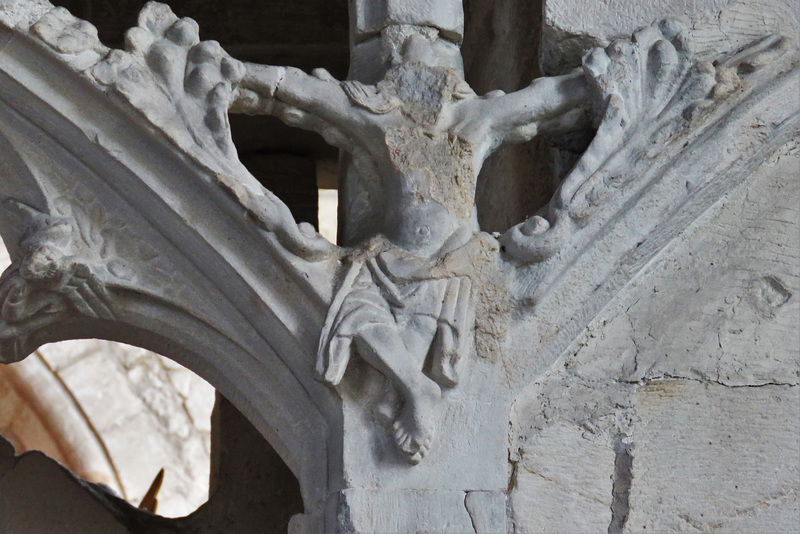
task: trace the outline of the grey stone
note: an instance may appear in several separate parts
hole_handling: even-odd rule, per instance
[[[728,385],[793,388],[797,373],[787,336],[759,362],[747,363],[762,324],[786,329],[796,309],[797,284],[789,272],[760,258],[729,315],[751,308],[725,333],[716,322],[728,312],[688,298],[652,304],[667,312],[637,324],[637,302],[647,303],[654,267],[691,250],[686,237],[710,231],[709,217],[750,177],[764,179],[763,162],[796,151],[798,66],[796,44],[777,36],[698,48],[692,21],[657,20],[663,13],[636,4],[619,31],[596,11],[581,10],[575,28],[557,21],[559,3],[545,3],[545,52],[563,41],[552,28],[587,36],[592,48],[579,65],[562,53],[554,68],[577,67],[574,71],[479,96],[465,81],[458,43],[460,14],[450,1],[353,3],[354,80],[338,81],[328,71],[240,63],[212,42],[200,41],[196,24],[153,2],[145,6],[122,51],[100,45],[94,28],[57,9],[40,14],[41,3],[6,2],[0,42],[0,139],[3,205],[0,226],[14,262],[2,279],[2,358],[17,361],[45,342],[67,337],[98,335],[157,349],[207,376],[258,428],[299,480],[306,513],[290,522],[292,532],[468,532],[498,527],[504,492],[510,507],[507,529],[624,530],[654,507],[647,488],[637,488],[635,473],[661,461],[659,443],[637,442],[643,425],[681,407],[643,404],[642,396],[663,381],[697,381]],[[286,205],[258,184],[236,157],[226,112],[273,115],[290,125],[316,132],[344,152],[342,247],[334,247],[307,224],[297,224]],[[474,207],[479,172],[487,157],[502,145],[590,128],[598,131],[547,203],[497,237],[480,231]],[[768,512],[778,528],[792,524],[790,491]],[[768,427],[782,441],[797,431],[778,422]],[[751,431],[757,410],[742,413],[742,431]],[[691,264],[696,279],[709,286],[702,264]],[[781,180],[793,160],[784,160],[773,180]],[[778,401],[756,402],[768,416]],[[696,280],[673,283],[679,295]],[[730,240],[751,252],[748,238]],[[640,335],[661,340],[640,346]],[[716,335],[691,337],[701,328]]]
[[[798,495],[800,488],[800,469],[796,461],[800,454],[800,420],[789,415],[800,409],[800,392],[797,387],[783,386],[745,387],[732,388],[715,384],[683,380],[653,381],[636,392],[635,405],[640,421],[636,428],[629,515],[626,532],[702,530],[740,531],[749,524],[771,532],[794,532],[800,522]]]
[[[351,24],[355,42],[359,42],[372,35],[381,33],[385,28],[391,25],[407,25],[423,27],[428,26],[436,28],[447,39],[456,43],[460,43],[464,33],[464,20],[462,4],[461,0],[447,0],[431,2],[424,0],[350,0]]]
[[[737,50],[760,38],[773,34],[796,36],[800,30],[800,14],[795,3],[790,0],[666,0],[655,2],[630,2],[623,0],[587,3],[573,0],[545,0],[544,5],[544,44],[541,54],[543,72],[547,74],[560,73],[579,65],[583,55],[594,46],[606,46],[611,40],[627,35],[657,19],[672,18],[691,23],[695,41],[693,46],[700,57],[706,60],[724,50]]]

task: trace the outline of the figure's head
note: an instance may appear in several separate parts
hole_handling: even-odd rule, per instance
[[[441,37],[438,30],[433,27],[405,25],[393,25],[384,29],[381,35],[382,47],[392,66],[405,62],[422,64],[433,67],[443,67],[452,69],[463,76],[463,62],[459,48],[456,44]]]

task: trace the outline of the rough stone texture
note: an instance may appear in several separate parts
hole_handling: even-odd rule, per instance
[[[796,417],[800,408],[800,388],[793,386],[730,387],[708,382],[704,383],[688,380],[666,380],[652,382],[638,389],[634,397],[634,408],[639,419],[634,432],[634,454],[629,518],[626,524],[626,532],[672,532],[689,530],[746,532],[752,529],[773,532],[796,532],[800,522],[800,467],[797,462],[800,455],[800,418]]]
[[[800,375],[800,307],[796,297],[800,284],[800,191],[796,186],[800,163],[796,141],[792,142],[685,232],[596,318],[583,337],[517,404],[515,472],[512,502],[517,532],[595,532],[602,529],[617,532],[721,530],[791,532],[800,526],[798,507],[800,442],[798,382]],[[598,508],[591,514],[574,513],[575,508],[587,509]],[[560,461],[569,447],[568,460]]]
[[[20,452],[33,449],[40,450],[90,481],[103,483],[137,506],[159,469],[166,468],[165,480],[159,495],[159,513],[169,517],[179,517],[191,513],[208,499],[210,439],[210,419],[214,396],[213,389],[193,373],[174,363],[142,349],[96,340],[82,340],[43,347],[35,356],[0,372],[0,376],[12,379],[0,393],[0,432],[14,442]]]
[[[541,58],[543,72],[549,75],[564,72],[579,65],[582,55],[593,46],[608,44],[611,39],[622,37],[661,18],[676,18],[690,24],[695,38],[695,46],[701,58],[710,58],[722,50],[736,50],[772,32],[796,38],[800,29],[800,9],[794,0],[666,0],[640,2],[631,2],[627,0],[610,0],[599,2],[584,2],[580,0],[544,0],[544,30]]]
[[[612,447],[584,439],[584,430],[572,424],[552,423],[534,435],[526,436],[514,474],[511,506],[513,517],[514,532],[522,533],[547,532],[599,532],[607,530],[611,519],[612,483],[610,475],[613,471],[615,455]]]
[[[461,0],[447,0],[432,2],[425,0],[350,0],[353,40],[360,41],[379,33],[388,26],[400,24],[435,27],[449,40],[459,43],[463,37],[464,27],[464,18]]]
[[[0,221],[15,263],[3,277],[2,358],[19,360],[46,341],[77,335],[101,335],[157,347],[208,376],[257,427],[299,481],[306,512],[290,523],[292,531],[462,531],[503,528],[499,509],[510,503],[510,529],[625,531],[639,508],[653,510],[647,492],[638,490],[637,439],[647,439],[645,389],[659,382],[701,382],[739,388],[796,388],[797,354],[781,350],[748,368],[747,359],[784,327],[780,314],[796,314],[797,273],[748,239],[759,232],[751,219],[796,229],[796,219],[774,219],[786,205],[768,186],[795,175],[798,116],[798,52],[787,39],[769,38],[736,52],[712,47],[713,64],[694,54],[690,27],[664,19],[592,51],[574,73],[536,80],[518,91],[477,94],[464,81],[460,55],[452,39],[431,27],[390,24],[368,43],[352,42],[354,55],[374,58],[379,76],[341,82],[327,72],[241,63],[199,36],[193,21],[179,19],[164,5],[148,4],[121,51],[110,51],[95,39],[95,29],[62,11],[4,14],[0,60],[0,120],[4,205]],[[343,248],[331,246],[306,224],[297,224],[285,204],[260,187],[236,157],[226,111],[274,115],[348,152]],[[497,238],[479,231],[473,214],[477,175],[485,159],[504,142],[524,142],[543,132],[580,134],[590,124],[598,130],[587,149],[568,142],[580,156],[547,205]],[[754,335],[735,318],[749,302],[766,318]],[[749,178],[745,192],[764,186],[770,209],[730,191]],[[659,448],[642,442],[643,458],[665,463]],[[770,510],[780,527],[790,521],[778,505]],[[726,218],[736,239],[720,239]],[[529,502],[548,504],[541,514],[530,513]],[[761,241],[779,240],[771,226]],[[759,276],[726,277],[749,269]],[[659,405],[651,413],[670,415]]]
[[[177,518],[192,512],[208,499],[210,418],[214,400],[214,389],[195,374],[170,360],[138,348],[97,340],[82,340],[46,345],[30,358],[13,366],[0,368],[0,434],[14,443],[19,453],[38,449],[88,481],[105,484],[133,504],[138,504],[159,468],[166,468],[166,478],[159,495],[159,514]],[[0,252],[0,271],[9,264],[4,247]]]

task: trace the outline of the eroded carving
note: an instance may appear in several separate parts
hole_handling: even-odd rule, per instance
[[[664,151],[664,146],[680,132],[695,124],[715,106],[734,93],[740,86],[740,74],[748,74],[787,53],[792,47],[787,40],[778,36],[768,37],[725,60],[713,63],[696,61],[688,28],[678,21],[665,20],[638,31],[630,39],[618,39],[605,48],[595,48],[583,58],[583,69],[594,96],[593,100],[596,136],[579,161],[563,181],[550,203],[537,214],[507,231],[500,239],[507,257],[522,263],[539,263],[563,249],[572,235],[613,195],[617,196],[639,178],[625,171],[641,158],[657,159]],[[640,179],[637,188],[647,182]]]
[[[796,127],[796,111],[776,109],[796,76],[796,60],[787,61],[785,42],[772,39],[714,64],[696,64],[685,29],[663,22],[589,55],[582,69],[562,77],[537,80],[518,93],[475,95],[462,79],[456,33],[415,19],[397,19],[381,30],[371,26],[353,46],[359,54],[383,53],[370,67],[390,65],[376,84],[334,80],[327,72],[240,64],[215,45],[200,42],[195,24],[154,3],[147,5],[123,52],[103,48],[89,26],[39,0],[0,0],[1,77],[0,113],[22,118],[2,130],[32,174],[14,183],[31,183],[42,195],[23,196],[13,187],[4,191],[49,212],[52,230],[29,230],[14,267],[0,282],[0,295],[12,311],[2,315],[2,352],[13,360],[32,350],[42,329],[91,316],[106,320],[81,322],[81,328],[112,324],[149,334],[166,348],[190,354],[195,366],[235,393],[301,480],[309,518],[304,531],[321,532],[324,522],[351,521],[364,531],[427,531],[412,513],[401,527],[372,528],[373,511],[407,509],[438,517],[445,493],[466,527],[480,530],[471,497],[505,514],[507,409],[517,392],[547,372],[602,307],[670,240],[750,171],[726,168],[755,166]],[[360,180],[347,208],[372,210],[341,249],[324,242],[308,227],[296,225],[283,205],[240,168],[229,138],[226,111],[274,114],[290,124],[313,130],[347,152]],[[503,143],[523,141],[543,132],[564,132],[592,124],[600,129],[594,141],[547,209],[498,239],[479,231],[474,214],[475,179],[487,155]],[[107,229],[123,220],[152,247],[172,277],[146,277],[141,258],[113,263],[139,244]],[[69,85],[98,89],[79,99],[50,89],[57,77],[16,68],[30,57],[58,72]],[[754,289],[767,317],[791,300],[781,284],[766,281]],[[375,414],[362,409],[382,394],[385,381],[391,385],[377,408],[391,429],[370,431]],[[96,104],[110,116],[108,121],[72,112],[75,103]],[[346,518],[319,519],[340,490]],[[311,378],[316,344],[318,373],[341,393],[342,400]],[[68,149],[52,157],[32,141],[47,138]],[[151,154],[174,164],[180,186],[169,180],[173,166],[139,164]],[[427,458],[424,468],[408,469],[393,460],[395,445],[412,464]],[[130,288],[119,282],[127,263],[139,278]],[[463,466],[492,457],[489,474]],[[117,137],[144,141],[129,150]],[[359,358],[387,378],[360,369]],[[5,9],[9,5],[37,6],[27,12]],[[103,219],[97,205],[119,218]],[[222,185],[239,203],[218,194]],[[794,68],[794,79],[777,80]],[[71,138],[59,132],[78,126]],[[329,304],[323,333],[315,342]],[[116,252],[98,257],[103,246]],[[504,323],[515,336],[503,337]],[[463,490],[469,491],[465,517]]]
[[[352,252],[351,265],[329,314],[320,344],[318,369],[328,383],[339,384],[353,346],[359,355],[389,378],[401,394],[403,406],[393,418],[396,443],[411,462],[418,463],[430,446],[441,409],[441,388],[457,385],[459,362],[463,361],[474,314],[472,259],[478,246],[474,201],[476,178],[485,159],[504,142],[528,140],[539,131],[560,131],[581,125],[588,119],[580,106],[588,103],[589,92],[581,73],[536,82],[522,91],[507,95],[496,92],[480,99],[466,83],[450,51],[451,43],[441,41],[436,31],[408,26],[385,31],[382,37],[401,51],[381,82],[371,86],[352,81],[339,82],[320,69],[309,75],[292,68],[248,65],[231,109],[238,112],[275,114],[292,125],[319,132],[332,144],[351,153],[360,171],[374,177],[384,192],[385,213],[379,226],[368,232],[375,236]],[[446,262],[447,272],[435,266]]]
[[[22,256],[7,269],[0,280],[0,354],[5,363],[16,361],[27,355],[24,348],[30,335],[59,321],[69,320],[74,312],[92,318],[115,320],[113,308],[105,284],[97,275],[106,268],[101,264],[87,260],[87,243],[82,237],[75,218],[49,216],[21,203],[14,202],[15,208],[26,221],[28,230],[20,245]]]
[[[502,278],[501,271],[524,279],[520,286],[542,285],[550,273],[525,271],[519,265],[542,263],[560,253],[567,269],[593,234],[583,231],[598,218],[613,219],[652,178],[616,172],[641,158],[665,159],[660,146],[678,137],[674,133],[703,121],[716,103],[741,91],[741,78],[786,51],[777,40],[769,40],[716,65],[695,62],[685,27],[664,21],[588,54],[582,68],[563,76],[534,80],[527,88],[508,94],[496,90],[479,98],[464,80],[459,52],[451,34],[443,36],[436,26],[390,23],[376,36],[390,66],[375,85],[337,80],[320,68],[308,74],[293,68],[244,64],[229,57],[217,43],[200,41],[195,21],[177,18],[167,6],[151,2],[143,9],[137,26],[128,32],[124,51],[106,49],[97,41],[95,29],[59,9],[45,10],[28,31],[105,92],[129,103],[182,150],[208,170],[209,178],[229,191],[279,244],[278,252],[291,260],[342,257],[345,264],[319,343],[317,370],[327,383],[338,385],[354,352],[387,377],[399,399],[390,394],[383,411],[392,423],[396,444],[412,464],[420,461],[431,445],[443,407],[442,392],[461,383],[476,324],[507,321],[507,299],[513,282]],[[353,205],[379,213],[356,234],[352,249],[335,248],[306,225],[296,225],[286,207],[274,195],[260,187],[238,161],[230,137],[227,112],[275,115],[290,125],[318,132],[331,144],[348,152],[362,180],[370,180],[369,191]],[[598,128],[597,136],[546,209],[500,237],[505,255],[497,257],[498,242],[478,229],[474,203],[477,176],[486,158],[504,143],[524,142],[541,133],[562,133],[593,124]],[[501,318],[494,318],[485,300],[491,300]]]
[[[227,112],[232,90],[243,74],[243,65],[225,53],[216,41],[200,41],[197,22],[189,18],[178,18],[165,3],[149,2],[140,12],[138,25],[127,32],[124,50],[111,50],[98,40],[96,28],[60,7],[49,9],[30,26],[30,34],[45,43],[67,63],[105,91],[128,102],[189,155],[208,169],[215,180],[241,203],[262,228],[273,234],[289,254],[315,261],[335,255],[335,249],[307,223],[297,224],[286,206],[273,194],[261,186],[238,160],[231,138]]]

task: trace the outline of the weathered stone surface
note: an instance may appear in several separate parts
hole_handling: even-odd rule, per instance
[[[513,457],[517,482],[512,494],[513,518],[522,531],[623,531],[679,531],[700,529],[793,531],[800,525],[797,509],[800,402],[797,390],[800,373],[800,308],[794,296],[800,284],[800,260],[796,243],[800,242],[800,192],[795,185],[800,168],[796,141],[785,146],[681,236],[601,313],[567,355],[516,404],[514,424],[519,454]],[[604,504],[602,515],[565,513],[570,503],[581,503],[586,488],[597,488],[594,497]],[[546,468],[553,483],[531,474]],[[538,512],[535,502],[552,503]],[[560,462],[566,451],[571,461]],[[593,506],[591,498],[579,506]]]
[[[362,534],[382,532],[424,532],[434,534],[464,533],[475,532],[472,520],[465,504],[466,493],[457,491],[440,491],[412,490],[398,491],[347,489],[340,495],[337,514],[344,531]],[[352,508],[359,511],[355,518],[351,512]]]
[[[746,531],[748,524],[770,532],[795,532],[800,524],[800,467],[797,462],[800,455],[800,389],[795,386],[732,387],[689,380],[665,380],[652,382],[637,391],[634,398],[634,408],[639,419],[635,431],[629,517],[625,528],[625,532],[669,532],[698,530]]]
[[[512,529],[623,531],[634,509],[636,457],[641,390],[660,380],[694,380],[743,386],[792,387],[797,364],[788,350],[748,369],[749,346],[736,351],[738,331],[722,344],[722,326],[700,313],[697,338],[684,309],[717,296],[686,288],[720,290],[694,258],[711,249],[722,259],[715,274],[734,272],[733,252],[770,254],[744,237],[722,251],[714,224],[728,216],[719,200],[741,183],[787,179],[791,157],[767,170],[764,160],[796,150],[798,58],[791,40],[770,36],[739,51],[712,46],[697,56],[690,21],[647,21],[594,49],[572,73],[536,80],[508,94],[498,89],[479,97],[465,82],[457,40],[425,16],[447,3],[390,2],[353,5],[356,15],[377,14],[370,41],[352,40],[354,56],[374,59],[366,76],[341,82],[326,71],[239,63],[213,43],[199,41],[196,25],[159,4],[147,4],[123,51],[110,51],[96,40],[94,29],[57,9],[29,26],[0,27],[6,38],[0,73],[12,82],[0,85],[0,128],[9,208],[0,215],[15,263],[2,279],[4,357],[10,361],[65,333],[124,337],[120,324],[136,327],[133,343],[165,345],[171,355],[203,371],[259,427],[298,478],[307,512],[289,525],[294,531],[466,531],[496,527],[503,492],[511,492]],[[288,124],[314,131],[345,153],[342,248],[335,247],[293,218],[285,205],[257,185],[235,156],[226,111],[274,115]],[[499,237],[480,232],[475,212],[477,177],[487,157],[504,143],[525,142],[541,133],[580,132],[591,125],[598,130],[587,149],[567,138],[577,160],[547,204]],[[756,265],[770,268],[747,286],[768,329],[781,330],[781,314],[795,313],[796,276],[760,257]],[[671,274],[675,301],[646,298],[672,256],[685,261],[693,276]],[[95,228],[111,226],[148,237],[139,251],[125,232],[106,235]],[[85,118],[73,100],[92,99],[105,113]],[[84,214],[83,199],[88,197],[111,215]],[[52,90],[49,72],[63,73],[64,89]],[[543,514],[528,515],[530,501],[548,504]],[[66,90],[77,84],[95,91],[87,94]],[[30,57],[51,68],[31,70]],[[94,135],[65,135],[72,127]],[[609,21],[593,20],[606,32]]]
[[[445,0],[432,2],[425,0],[350,0],[351,23],[354,41],[360,42],[371,36],[378,34],[387,26],[394,25],[431,26],[440,31],[445,38],[456,43],[460,43],[464,33],[464,18],[461,0]]]
[[[712,57],[722,50],[737,50],[758,39],[773,33],[796,37],[800,28],[800,13],[794,0],[665,0],[642,2],[630,2],[626,0],[613,0],[601,2],[583,2],[579,0],[544,0],[544,14],[543,47],[541,52],[542,68],[545,75],[564,72],[579,65],[581,57],[593,46],[604,46],[613,39],[625,35],[658,19],[673,18],[690,23],[698,55],[704,59]]]
[[[592,439],[583,428],[573,424],[556,422],[526,436],[514,469],[511,505],[515,532],[597,532],[607,530],[611,519],[612,481],[609,473],[613,473],[615,456],[613,449]]]

